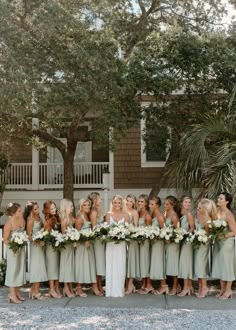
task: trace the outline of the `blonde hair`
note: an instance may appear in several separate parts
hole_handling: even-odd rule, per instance
[[[88,196],[89,201],[90,199],[91,204],[91,208],[95,208],[97,199],[102,197],[101,196],[98,192],[91,192]]]
[[[91,208],[91,200],[87,198],[83,198],[79,200],[79,214],[82,210],[82,207],[85,202],[89,202]]]
[[[133,200],[133,204],[132,208],[135,209],[137,209],[137,200],[135,196],[131,194],[130,194],[126,196],[126,202],[128,198],[132,199]]]
[[[216,205],[214,201],[206,198],[203,199],[199,201],[201,202],[199,202],[204,210],[205,210],[206,214],[211,218],[211,220],[217,219],[217,209]]]
[[[65,220],[67,225],[69,224],[70,220],[71,209],[71,205],[73,205],[72,201],[68,199],[62,199],[60,203],[60,216],[62,220]]]
[[[121,195],[117,195],[113,196],[110,206],[110,212],[112,212],[113,205],[113,201],[116,199],[120,200],[121,202],[121,210],[123,211],[127,210],[126,209],[125,203]]]

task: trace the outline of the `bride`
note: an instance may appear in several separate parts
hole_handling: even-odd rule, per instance
[[[126,243],[124,242],[117,243],[113,242],[108,242],[106,246],[106,297],[124,297],[124,291],[126,271]],[[124,222],[129,222],[129,215],[125,212],[124,207],[124,203],[122,197],[118,195],[115,195],[112,200],[111,205],[111,210],[105,216],[105,221],[111,224],[119,223]]]

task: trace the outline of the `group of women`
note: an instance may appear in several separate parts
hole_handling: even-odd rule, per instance
[[[135,226],[151,226],[160,228],[170,225],[176,227],[180,226],[189,232],[193,232],[195,228],[203,228],[209,233],[209,223],[216,219],[224,219],[227,224],[227,233],[216,241],[213,248],[212,269],[211,277],[220,280],[220,291],[217,297],[223,300],[232,297],[232,283],[235,279],[235,258],[234,237],[236,233],[236,225],[234,216],[230,209],[232,197],[229,193],[223,192],[218,196],[217,205],[211,200],[206,198],[199,201],[196,216],[191,212],[191,198],[184,196],[180,204],[174,196],[167,196],[164,201],[164,214],[161,210],[161,198],[154,196],[149,198],[143,194],[136,199],[134,195],[128,195],[125,200],[120,195],[115,195],[112,200],[110,211],[104,215],[101,205],[102,201],[99,193],[93,192],[87,198],[79,200],[79,213],[74,217],[73,203],[66,199],[61,200],[58,213],[56,205],[53,201],[46,201],[43,207],[44,221],[40,217],[39,207],[36,202],[28,202],[23,211],[20,205],[16,203],[10,203],[5,213],[10,216],[4,227],[4,243],[8,246],[12,234],[16,231],[26,231],[31,241],[30,258],[30,279],[31,287],[29,295],[32,299],[44,300],[45,296],[40,293],[40,282],[49,281],[49,296],[58,299],[64,296],[71,298],[77,296],[85,298],[87,295],[83,289],[83,284],[90,284],[90,289],[96,296],[121,297],[136,291],[142,295],[150,293],[157,295],[166,294],[182,297],[193,293],[192,279],[198,278],[198,290],[196,294],[197,298],[204,298],[208,293],[207,279],[209,275],[209,255],[210,247],[209,243],[201,245],[199,249],[194,250],[190,242],[178,244],[156,239],[152,241],[146,240],[141,244],[135,241],[115,243],[111,242],[103,243],[98,239],[93,243],[87,241],[75,246],[69,244],[59,252],[54,250],[51,245],[44,246],[44,241],[33,242],[31,236],[43,228],[49,232],[53,229],[60,229],[63,234],[68,228],[85,229],[93,229],[105,221],[110,224],[125,222],[131,223]],[[25,249],[20,249],[15,253],[7,247],[7,268],[5,285],[9,287],[8,301],[19,304],[24,301],[19,288],[25,284]],[[142,279],[141,289],[136,290],[134,279]],[[157,289],[153,287],[153,280],[159,280],[160,285]],[[63,283],[63,290],[61,295],[59,282]],[[181,289],[178,278],[183,279]],[[105,288],[101,283],[105,278]]]

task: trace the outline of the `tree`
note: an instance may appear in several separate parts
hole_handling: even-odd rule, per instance
[[[1,86],[1,103],[0,107],[1,129],[12,135],[24,138],[39,147],[45,144],[58,148],[62,155],[64,162],[64,197],[73,199],[73,163],[77,142],[94,138],[102,145],[114,146],[115,140],[122,134],[137,120],[140,112],[139,106],[134,100],[133,82],[128,79],[126,66],[118,55],[118,44],[107,32],[94,29],[80,16],[70,14],[56,1],[33,2],[23,1],[16,2],[0,1],[1,24],[0,31],[2,39],[0,54]],[[90,137],[80,128],[84,122],[90,120],[92,128]],[[112,139],[109,133],[110,126],[118,132]],[[67,145],[61,141],[60,137],[67,137]],[[37,124],[32,127],[32,118],[36,119]]]
[[[178,46],[181,36],[177,32],[177,38],[172,37],[169,44],[162,30],[180,25],[186,34],[190,29],[201,33],[212,24],[216,17],[223,13],[221,1],[213,0],[193,2],[189,0],[181,1],[156,0],[120,1],[91,1],[59,0],[50,1],[30,0],[16,0],[12,1],[0,0],[1,35],[2,41],[0,50],[1,90],[2,98],[0,108],[1,128],[9,133],[25,137],[38,146],[45,143],[58,148],[64,158],[64,197],[72,198],[73,186],[73,160],[77,141],[91,139],[80,128],[84,121],[91,120],[93,129],[92,134],[101,144],[113,144],[109,137],[109,127],[116,128],[116,139],[140,118],[140,108],[134,97],[139,98],[141,93],[153,93],[154,97],[162,98],[163,94],[169,95],[186,77],[174,74],[179,62],[183,74],[185,62],[180,63],[181,59],[190,55],[173,52],[169,62],[168,46]],[[100,29],[94,29],[94,19],[100,18],[102,23]],[[62,135],[67,137],[67,145],[63,144],[59,139]],[[39,121],[32,131],[32,117]],[[158,44],[163,38],[164,55]],[[157,56],[162,56],[165,61],[160,63]],[[195,70],[189,64],[188,73]],[[118,53],[123,53],[124,59],[119,58]],[[168,66],[172,75],[166,74]],[[186,45],[181,42],[182,52]],[[33,98],[34,111],[32,114],[32,96]],[[145,53],[146,47],[151,53]],[[158,54],[154,53],[159,46]],[[163,111],[157,114],[162,117]],[[188,38],[189,46],[192,38]],[[155,114],[157,107],[153,107]],[[188,96],[185,101],[189,101]]]
[[[206,197],[215,199],[218,194],[223,191],[228,191],[235,195],[236,187],[236,86],[228,102],[228,107],[223,108],[222,110],[209,115],[205,115],[201,123],[193,125],[182,136],[179,143],[179,158],[171,164],[171,170],[176,180],[176,186],[190,193],[190,187],[200,188],[198,197]]]

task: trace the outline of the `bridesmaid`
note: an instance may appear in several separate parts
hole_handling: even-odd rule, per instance
[[[72,284],[74,281],[75,262],[74,253],[74,248],[72,244],[67,244],[64,249],[61,250],[60,257],[59,280],[59,281],[64,283],[63,296],[66,296],[70,298],[74,297]],[[73,227],[75,221],[73,217],[73,211],[74,209],[72,201],[66,199],[62,199],[60,205],[61,230],[62,233],[65,234],[67,229]]]
[[[97,239],[94,243],[94,250],[95,256],[96,270],[97,286],[99,291],[104,295],[105,292],[104,292],[102,284],[102,277],[104,277],[106,273],[105,262],[105,243],[101,242],[101,240]],[[99,193],[95,192],[90,193],[87,198],[91,201],[91,210],[89,216],[91,223],[93,229],[96,226],[98,226],[104,222],[104,217],[103,212],[101,206],[102,199]]]
[[[75,280],[78,284],[77,283],[76,295],[84,298],[88,296],[82,289],[81,284],[84,283],[88,284],[92,284],[91,291],[97,296],[104,296],[98,289],[96,281],[96,271],[94,249],[93,245],[88,241],[83,243],[78,244],[75,254]],[[84,229],[91,230],[91,223],[89,217],[90,210],[91,206],[91,203],[89,199],[81,199],[79,203],[79,213],[76,219],[75,224],[75,228],[78,230]]]
[[[43,241],[37,242],[32,242],[32,235],[35,234],[43,228],[43,223],[40,218],[39,211],[39,207],[37,202],[31,201],[26,204],[24,212],[24,218],[26,222],[27,226],[27,234],[31,242],[30,247],[30,278],[31,288],[29,294],[29,298],[40,300],[44,300],[45,298],[40,292],[40,283],[48,280],[47,275],[45,258],[44,243]]]
[[[186,241],[182,244],[180,252],[179,267],[179,278],[184,278],[184,286],[182,290],[177,296],[181,297],[192,294],[193,292],[192,280],[193,278],[193,249],[191,243]],[[187,196],[183,196],[181,204],[181,211],[182,217],[180,218],[181,228],[185,229],[188,232],[192,233],[194,230],[194,219],[193,215],[190,210],[191,208],[191,198]]]
[[[178,278],[179,256],[179,244],[173,243],[167,243],[166,246],[166,275],[168,276],[172,276],[173,278],[173,283],[171,291],[167,294],[172,295],[176,295],[178,287]],[[179,213],[180,213],[178,204],[178,200],[173,196],[170,196],[166,197],[164,202],[165,214],[165,225],[167,226],[172,225],[176,229],[179,225]]]
[[[207,279],[209,275],[209,254],[210,246],[209,242],[206,244],[201,244],[199,248],[195,250],[194,267],[195,271],[195,275],[198,279],[199,288],[198,289],[198,293],[195,294],[199,298],[204,298],[208,294]],[[217,210],[214,201],[204,198],[198,203],[197,214],[197,222],[196,227],[197,229],[201,228],[206,230],[207,233],[209,233],[209,222],[217,218]]]
[[[59,261],[60,256],[58,251],[54,251],[53,247],[49,244],[47,244],[46,247],[46,262],[47,274],[49,282],[49,296],[53,298],[57,298],[57,299],[62,297],[60,293],[59,286]],[[60,220],[57,212],[56,205],[53,201],[48,200],[44,203],[43,208],[43,213],[45,217],[44,227],[45,231],[46,229],[50,234],[51,230],[58,230],[60,224]]]
[[[140,290],[139,291],[140,294],[146,294],[150,292],[153,292],[154,288],[153,287],[149,275],[150,277],[150,244],[148,239],[147,239],[141,244],[140,245],[139,249],[140,253],[140,275],[142,279],[142,285]],[[149,204],[149,200],[147,195],[143,194],[139,196],[138,200],[139,216],[138,225],[141,226],[151,226],[152,222],[152,219],[148,209]]]
[[[128,295],[135,291],[135,287],[133,283],[133,279],[135,278],[139,278],[140,277],[139,256],[139,249],[138,242],[136,241],[130,241],[128,246],[127,263],[127,285],[126,289],[125,294]],[[130,217],[130,224],[131,224],[136,227],[138,226],[139,215],[137,210],[136,209],[136,197],[130,194],[126,197],[126,210]]]
[[[20,293],[20,287],[26,283],[25,273],[26,269],[26,261],[25,248],[23,247],[21,248],[15,253],[8,247],[11,236],[14,232],[23,232],[25,228],[25,222],[23,217],[22,210],[20,204],[16,203],[9,203],[5,212],[9,218],[5,224],[4,229],[3,240],[7,247],[7,265],[6,274],[5,285],[9,287],[8,302],[12,302],[16,304],[20,304],[24,299]]]
[[[168,287],[166,283],[165,268],[165,248],[164,241],[156,239],[152,242],[151,251],[150,276],[151,280],[160,280],[160,287],[158,290],[154,290],[153,293],[159,295],[164,293],[168,293]],[[163,228],[165,224],[165,220],[164,216],[160,210],[161,202],[161,198],[154,196],[149,199],[149,208],[151,212],[152,220],[152,227],[157,228]]]
[[[225,300],[232,297],[232,281],[235,280],[235,275],[234,271],[235,267],[234,243],[234,237],[236,234],[236,225],[234,216],[231,211],[232,195],[226,192],[222,192],[218,197],[217,204],[218,207],[217,214],[218,219],[222,219],[226,221],[227,225],[228,233],[216,240],[215,243],[213,253],[213,264],[212,277],[220,279],[220,292],[217,296],[220,300]]]

